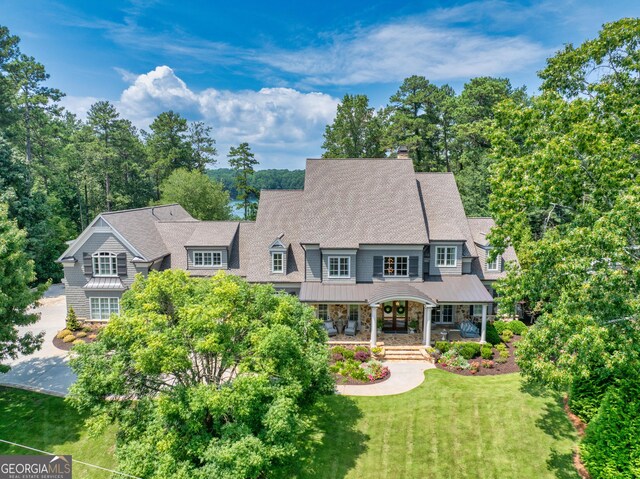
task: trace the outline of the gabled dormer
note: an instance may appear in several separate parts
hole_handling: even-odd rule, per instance
[[[271,274],[280,275],[285,275],[287,266],[287,256],[288,244],[284,240],[284,233],[282,233],[269,245],[270,262]]]

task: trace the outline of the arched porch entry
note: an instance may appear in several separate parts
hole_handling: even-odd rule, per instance
[[[368,300],[368,303],[371,309],[371,316],[370,341],[371,347],[375,347],[377,343],[377,335],[378,319],[383,322],[385,318],[385,311],[381,309],[386,305],[392,309],[386,312],[388,318],[391,312],[391,320],[395,329],[398,319],[397,313],[403,303],[406,309],[406,302],[411,301],[423,304],[424,309],[422,330],[423,334],[423,341],[425,345],[429,345],[431,340],[431,321],[432,311],[438,304],[424,293],[410,285],[404,284],[383,284],[375,289]],[[407,316],[404,317],[406,327]]]

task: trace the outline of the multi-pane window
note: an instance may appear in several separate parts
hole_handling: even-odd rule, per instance
[[[434,312],[434,321],[437,323],[454,323],[454,305],[443,305],[437,307]]]
[[[220,266],[222,263],[222,256],[221,252],[209,251],[197,251],[193,253],[193,260],[194,266],[201,267],[209,267]]]
[[[441,267],[456,267],[457,246],[440,246],[436,248],[436,266]]]
[[[90,298],[90,318],[93,320],[109,320],[112,314],[119,314],[119,298],[115,297],[103,297],[99,298]]]
[[[349,305],[349,320],[353,320],[357,321],[359,318],[359,306],[357,305]]]
[[[273,252],[271,257],[272,261],[272,273],[283,273],[283,253],[281,252]]]
[[[384,256],[384,276],[408,276],[408,256]]]
[[[499,256],[495,256],[497,257],[492,261],[487,260],[487,271],[498,271],[499,269]]]
[[[471,308],[471,315],[474,316],[481,316],[482,314],[482,305],[472,305]]]
[[[107,252],[100,252],[93,254],[92,261],[93,259],[93,276],[117,276],[117,255],[113,253]]]
[[[350,257],[346,256],[344,257],[329,257],[329,277],[335,278],[346,277],[350,277]]]
[[[328,320],[328,305],[326,304],[319,304],[317,310],[318,314],[318,318],[324,321]]]

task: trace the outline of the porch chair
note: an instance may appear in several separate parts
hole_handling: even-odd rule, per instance
[[[326,330],[329,337],[335,336],[339,333],[334,323],[330,320],[326,320],[325,322],[324,320],[324,326]]]
[[[343,333],[347,336],[356,336],[357,328],[357,321],[355,320],[348,320],[347,326],[346,327]]]
[[[463,338],[476,338],[480,337],[480,333],[479,328],[472,323],[472,322],[467,320],[460,323],[460,336]]]

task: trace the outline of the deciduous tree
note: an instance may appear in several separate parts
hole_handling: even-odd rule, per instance
[[[225,191],[221,183],[210,179],[207,175],[198,171],[190,171],[180,169],[175,171],[162,183],[160,204],[178,203],[183,207],[195,218],[202,220],[225,220],[231,218],[231,210],[229,193]]]
[[[79,379],[71,388],[69,399],[96,428],[116,420],[119,430],[116,452],[120,471],[146,478],[237,478],[290,477],[295,471],[299,454],[296,444],[314,422],[309,410],[319,398],[333,391],[333,382],[329,374],[325,332],[311,309],[291,295],[276,293],[271,285],[250,285],[238,277],[221,273],[210,279],[192,279],[184,271],[168,271],[138,278],[123,297],[121,315],[112,318],[95,343],[77,346],[77,356],[70,362]]]

